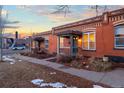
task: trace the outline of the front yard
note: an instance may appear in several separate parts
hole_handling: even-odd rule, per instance
[[[46,66],[31,63],[25,62],[21,60],[14,60],[16,61],[12,63],[8,62],[0,62],[0,87],[6,87],[16,88],[14,87],[23,88],[30,88],[35,87],[33,88],[44,87],[57,87],[59,85],[64,85],[59,87],[71,87],[88,88],[92,88],[94,84],[99,85],[105,87],[110,87],[102,84],[97,84],[91,81],[68,74],[64,73],[60,71],[55,70],[51,68],[45,67]],[[37,81],[34,83],[33,81]],[[42,81],[44,82],[42,85]],[[40,80],[38,81],[35,80]],[[95,86],[98,87],[100,86]],[[39,82],[39,86],[38,84]]]
[[[103,61],[103,59],[102,58],[92,57],[88,57],[81,54],[83,53],[78,53],[76,57],[73,57],[65,55],[61,55],[57,56],[56,53],[52,53],[52,54],[48,52],[49,51],[43,48],[41,48],[40,51],[37,49],[33,49],[32,52],[22,53],[21,54],[21,55],[26,56],[32,57],[40,59],[44,59],[52,57],[54,57],[54,59],[46,60],[52,62],[56,62],[62,64],[66,66],[73,67],[79,69],[85,69],[90,71],[103,72],[111,71],[117,68],[122,68],[124,67],[124,63],[118,63],[114,62],[107,60],[109,61]]]

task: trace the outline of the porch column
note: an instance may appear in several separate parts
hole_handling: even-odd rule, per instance
[[[61,54],[60,53],[60,36],[58,36],[57,39],[57,55]]]
[[[73,56],[73,35],[70,35],[70,55]]]

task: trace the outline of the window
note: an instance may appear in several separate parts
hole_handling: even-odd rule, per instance
[[[60,48],[63,48],[64,46],[64,38],[62,37],[60,37]]]
[[[49,46],[49,40],[45,40],[44,44],[45,42],[45,48],[48,48]]]
[[[115,29],[115,48],[121,48],[119,49],[123,48],[124,50],[124,25],[120,25],[122,26],[117,26]]]
[[[83,49],[88,50],[96,50],[96,43],[95,36],[95,32],[87,32],[83,33]]]

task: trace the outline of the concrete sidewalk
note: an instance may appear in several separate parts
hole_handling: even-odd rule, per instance
[[[13,57],[19,59],[27,61],[33,63],[44,65],[48,67],[50,67],[57,70],[67,73],[69,73],[69,74],[77,76],[83,78],[96,82],[102,83],[108,85],[112,87],[118,87],[116,88],[120,87],[124,87],[124,69],[120,68],[109,72],[98,72],[90,71],[82,69],[78,69],[64,66],[65,65],[60,64],[47,61],[46,60],[48,59],[43,59],[43,60],[30,57],[22,56],[23,55],[19,55],[15,54],[17,55],[13,55]]]

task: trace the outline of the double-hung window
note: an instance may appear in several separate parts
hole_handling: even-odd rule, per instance
[[[121,26],[116,26],[115,29],[115,48],[124,49],[124,25],[119,25]]]
[[[83,49],[86,50],[96,50],[96,39],[95,32],[84,32],[83,35],[83,41],[82,39]]]
[[[45,42],[45,48],[48,48],[49,46],[49,40],[46,39]]]

